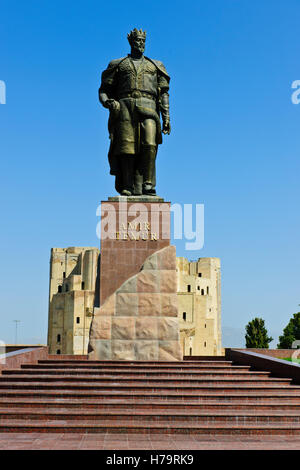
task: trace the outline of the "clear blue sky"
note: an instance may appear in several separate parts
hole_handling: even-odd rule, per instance
[[[0,340],[14,342],[14,319],[20,319],[19,342],[46,342],[49,263],[50,247],[97,246],[95,212],[99,201],[113,194],[113,178],[108,174],[107,151],[108,146],[107,113],[96,101],[101,72],[110,60],[128,54],[127,32],[134,27],[147,29],[146,55],[164,62],[171,77],[170,97],[172,134],[165,138],[158,157],[159,194],[174,203],[205,203],[205,247],[198,252],[184,252],[183,242],[177,243],[177,254],[194,259],[205,256],[220,257],[222,264],[222,312],[225,346],[243,346],[243,327],[254,316],[262,316],[276,340],[292,314],[300,309],[299,274],[299,192],[300,106],[291,103],[291,83],[300,78],[299,29],[300,5],[298,0],[263,0],[132,1],[2,0],[0,7],[1,79],[7,83],[7,104],[0,107],[1,197],[1,256],[0,287],[1,301]]]

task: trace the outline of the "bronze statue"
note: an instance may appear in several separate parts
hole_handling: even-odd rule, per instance
[[[101,86],[99,90],[99,99],[103,106],[109,109],[109,120],[108,124],[110,139],[110,147],[108,156],[110,165],[110,173],[116,177],[115,185],[117,192],[124,196],[137,195],[156,195],[155,187],[156,183],[155,163],[158,145],[162,143],[162,133],[170,135],[169,102],[169,82],[170,78],[162,62],[148,58],[143,55],[145,47],[146,33],[136,28],[127,35],[132,52],[127,56],[110,62],[107,69],[103,71]],[[161,130],[160,113],[163,121],[163,127]]]

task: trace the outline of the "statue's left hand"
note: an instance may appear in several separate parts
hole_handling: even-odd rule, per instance
[[[163,124],[163,131],[162,129],[163,134],[167,134],[169,135],[171,131],[171,126],[169,121],[165,121]]]

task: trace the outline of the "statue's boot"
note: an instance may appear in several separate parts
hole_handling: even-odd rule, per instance
[[[148,195],[156,195],[155,186],[155,163],[157,150],[156,146],[148,145],[143,147],[142,152],[142,159],[141,157],[142,162],[143,186],[143,194]]]
[[[133,194],[134,184],[134,156],[132,155],[122,155],[120,159],[121,160],[122,176],[122,188],[121,195],[129,196]]]
[[[137,168],[134,175],[134,195],[142,195],[143,191],[143,174],[141,173],[139,168]]]
[[[122,178],[121,171],[120,169],[116,172],[115,177],[115,188],[117,192],[121,194],[122,188]]]

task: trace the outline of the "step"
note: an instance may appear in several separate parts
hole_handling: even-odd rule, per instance
[[[100,366],[109,365],[121,367],[130,365],[131,366],[139,366],[148,367],[163,366],[165,365],[169,367],[189,367],[193,365],[200,365],[204,364],[208,367],[211,365],[232,365],[232,361],[208,361],[204,360],[194,361],[176,361],[172,362],[168,361],[110,361],[94,361],[96,360],[82,361],[78,360],[75,364],[87,364]],[[74,361],[70,360],[51,360],[39,360],[37,364],[53,364],[57,365],[66,364],[74,364]]]
[[[266,397],[262,402],[256,401],[243,401],[240,399],[233,402],[216,401],[208,400],[204,402],[184,401],[184,403],[173,400],[145,400],[139,401],[137,399],[128,403],[126,399],[119,399],[113,400],[109,399],[95,400],[97,399],[63,398],[26,398],[14,397],[14,399],[0,397],[0,408],[7,408],[42,409],[47,410],[60,407],[66,409],[93,410],[110,410],[120,411],[130,409],[139,411],[160,410],[176,411],[181,410],[191,410],[192,412],[205,411],[211,411],[234,410],[238,412],[242,410],[251,411],[283,411],[287,412],[292,411],[296,411],[300,413],[300,396],[297,404],[289,401],[278,401]]]
[[[54,354],[49,354],[48,357],[49,360],[71,360],[72,362],[77,361],[88,361],[89,359],[88,354],[82,355],[75,354],[77,355],[69,354],[62,354],[58,355]],[[218,356],[221,358],[223,357],[225,360],[225,356]]]
[[[95,376],[107,376],[116,377],[121,376],[130,378],[140,376],[146,377],[150,376],[159,377],[169,377],[173,378],[180,377],[187,379],[200,376],[221,376],[246,377],[268,377],[271,373],[261,371],[255,372],[247,370],[243,371],[237,370],[231,368],[228,370],[214,370],[214,371],[206,369],[199,371],[147,371],[143,370],[137,371],[117,369],[115,370],[103,370],[91,369],[87,370],[79,369],[11,369],[3,370],[2,376],[13,375],[58,375],[68,375],[82,376],[86,375]]]
[[[79,420],[75,422],[62,422],[51,420],[40,423],[32,420],[25,423],[23,420],[0,420],[0,432],[24,432],[47,433],[106,433],[110,434],[117,433],[162,434],[205,434],[220,435],[224,434],[237,435],[292,435],[290,436],[300,435],[300,424],[278,424],[274,423],[270,424],[234,424],[230,423],[210,424],[184,423],[173,426],[171,422],[149,423],[137,422],[125,423],[121,421],[103,424],[93,423],[89,423]]]
[[[200,365],[195,365],[169,366],[165,365],[153,367],[154,366],[127,365],[122,367],[120,364],[117,367],[111,364],[107,365],[106,364],[99,366],[100,365],[84,364],[79,364],[22,364],[20,369],[48,369],[61,370],[68,369],[97,370],[109,370],[113,371],[117,369],[117,370],[132,371],[150,371],[154,372],[159,371],[163,372],[166,371],[175,371],[181,372],[188,371],[217,370],[238,370],[245,371],[250,369],[250,366],[232,366],[231,364],[221,365],[208,365],[204,364]]]
[[[49,375],[36,376],[28,375],[19,375],[10,375],[0,376],[0,388],[8,384],[15,385],[19,383],[28,384],[61,384],[80,386],[82,385],[87,386],[90,384],[94,385],[113,386],[119,385],[122,386],[156,386],[161,387],[165,385],[180,386],[187,387],[217,385],[235,385],[238,387],[241,385],[268,385],[270,386],[289,385],[292,379],[280,379],[256,376],[241,377],[215,376],[208,376],[190,377],[189,379],[174,377],[161,377],[133,376],[129,377],[123,376],[83,376],[65,375],[61,376]]]
[[[221,356],[202,355],[200,356],[185,356],[183,357],[183,361],[197,361],[202,360],[210,362],[211,361],[222,361],[226,360],[226,359],[225,355]]]
[[[279,400],[285,399],[292,403],[299,403],[300,395],[298,391],[292,390],[288,387],[283,389],[254,389],[250,390],[246,388],[244,391],[234,389],[229,391],[220,389],[202,390],[181,390],[179,391],[170,389],[166,391],[158,390],[134,390],[130,391],[124,390],[76,390],[61,390],[53,389],[47,390],[33,389],[25,390],[21,389],[13,390],[0,390],[0,398],[10,398],[49,399],[82,399],[86,400],[91,399],[96,399],[100,402],[105,401],[108,399],[115,401],[121,398],[131,403],[138,401],[149,402],[158,398],[167,402],[173,400],[182,403],[189,401],[200,403],[211,401],[227,403],[233,403],[242,400],[246,403],[249,401],[261,402],[267,399],[270,400],[274,399]]]
[[[59,408],[46,411],[44,410],[32,410],[17,408],[8,409],[0,408],[0,422],[6,419],[13,420],[18,420],[59,421],[71,422],[78,421],[91,421],[96,424],[108,424],[121,421],[123,423],[141,422],[145,424],[156,423],[164,423],[173,427],[184,424],[203,424],[222,423],[231,424],[269,424],[273,423],[282,424],[300,424],[300,413],[296,411],[274,411],[271,413],[268,411],[253,411],[240,411],[236,410],[210,411],[172,410],[171,412],[168,410],[132,410],[134,409],[113,411],[109,410],[70,410]]]
[[[156,389],[158,391],[168,390],[181,391],[187,391],[214,390],[221,389],[225,392],[236,390],[280,390],[287,389],[291,392],[293,391],[300,395],[300,387],[295,385],[290,385],[290,379],[270,379],[266,380],[260,379],[253,380],[239,379],[220,379],[197,380],[195,383],[191,381],[178,381],[175,384],[174,380],[152,380],[148,378],[147,381],[137,379],[129,381],[127,380],[119,380],[100,379],[89,381],[86,377],[80,382],[73,377],[68,381],[61,377],[58,378],[52,377],[46,379],[44,377],[39,380],[22,380],[22,376],[12,380],[1,380],[4,377],[0,377],[0,386],[0,390],[10,389],[35,390],[33,389],[46,390],[55,388],[57,390],[92,390],[126,390],[128,391]]]

